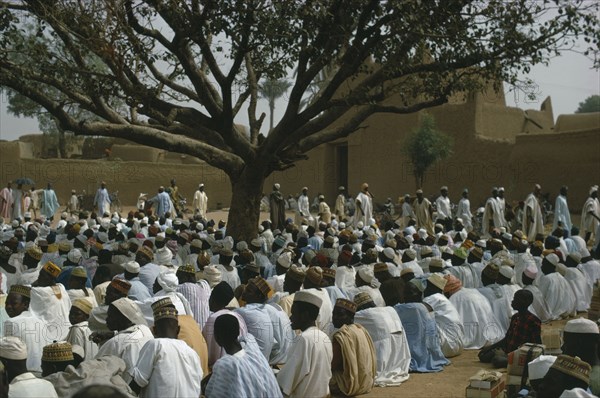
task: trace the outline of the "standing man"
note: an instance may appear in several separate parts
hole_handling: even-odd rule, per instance
[[[74,214],[78,213],[79,209],[79,202],[76,194],[76,190],[72,190],[71,192],[71,196],[67,204],[67,212],[68,212],[73,215]]]
[[[562,227],[566,234],[563,238],[567,238],[571,231],[572,225],[570,214],[567,202],[567,197],[568,187],[563,185],[560,189],[560,193],[557,197],[555,202],[553,226],[552,230],[556,230],[558,226]]]
[[[43,189],[40,189],[36,190],[35,186],[32,186],[30,192],[31,203],[28,209],[27,210],[34,213],[33,214],[35,220],[38,216],[38,210],[40,209],[40,205],[41,195],[43,193]]]
[[[336,199],[334,211],[337,218],[340,222],[344,220],[346,217],[345,204],[346,200],[345,191],[345,187],[341,185],[338,189],[338,195]]]
[[[171,183],[170,192],[170,198],[172,202],[175,209],[175,211],[178,217],[180,215],[179,202],[181,198],[181,197],[178,192],[178,188],[176,185],[176,180],[172,179],[170,183]]]
[[[12,206],[13,202],[12,187],[11,189],[12,184],[10,181],[6,184],[8,185],[0,191],[0,217],[4,217],[6,223],[11,219]]]
[[[166,213],[170,212],[171,206],[171,199],[168,193],[166,193],[164,187],[160,186],[158,190],[158,194],[156,196],[149,200],[152,204],[156,206],[156,214],[159,218],[164,217]]]
[[[319,195],[319,209],[318,214],[321,220],[327,224],[331,223],[331,213],[330,208],[326,202],[325,201],[324,195]]]
[[[541,208],[539,201],[541,193],[541,185],[535,184],[533,192],[529,194],[525,201],[523,220],[523,232],[526,234],[529,241],[533,242],[537,234],[543,234],[544,230],[544,226]]]
[[[368,183],[363,183],[361,187],[361,191],[357,196],[355,200],[356,206],[356,213],[354,221],[355,225],[362,221],[365,226],[369,225],[369,221],[372,217],[373,213],[373,202],[372,204],[373,197],[368,190],[369,186]]]
[[[506,201],[504,195],[505,191],[504,187],[500,187],[499,189],[498,187],[498,195],[496,199],[498,203],[499,212],[499,216],[501,221],[501,223],[500,227],[504,227],[508,228],[508,222],[507,222],[505,217],[506,211]]]
[[[270,212],[270,216],[272,224],[272,229],[278,229],[282,230],[285,225],[285,199],[280,191],[280,184],[276,182],[273,186],[273,190],[269,197]]]
[[[483,237],[489,237],[492,229],[496,228],[500,228],[502,225],[502,218],[500,214],[500,208],[498,200],[498,188],[494,187],[492,191],[491,197],[487,199],[483,215],[482,224],[482,233]]]
[[[590,189],[588,198],[584,204],[581,216],[581,223],[580,234],[583,235],[586,243],[590,240],[592,234],[595,233],[598,227],[600,219],[600,205],[598,201],[598,186],[594,184]]]
[[[303,186],[301,195],[298,198],[298,209],[296,223],[300,225],[303,218],[307,220],[310,216],[310,207],[308,195],[308,188]]]
[[[52,188],[52,184],[48,183],[46,189],[42,191],[41,196],[41,214],[45,216],[48,219],[52,221],[55,213],[58,209],[60,205],[59,204],[55,192]]]
[[[24,197],[24,193],[22,188],[22,184],[18,184],[16,190],[15,188],[12,192],[13,201],[12,206],[12,220],[19,219],[23,220]]]
[[[425,229],[430,235],[434,235],[434,231],[433,227],[432,216],[433,211],[431,203],[428,199],[423,196],[423,191],[420,189],[416,191],[417,198],[413,202],[413,207],[415,212],[417,224],[417,229]]]
[[[470,207],[470,201],[468,198],[469,193],[467,188],[465,188],[462,193],[462,197],[459,201],[457,209],[456,217],[463,219],[463,225],[468,232],[470,232],[473,230],[472,221],[472,215]]]
[[[416,216],[413,209],[411,203],[410,196],[411,195],[407,194],[404,196],[404,200],[402,206],[402,213],[401,215],[402,219],[402,223],[401,227],[404,228],[408,227],[409,223],[411,219],[416,219]]]
[[[451,205],[450,201],[448,197],[448,190],[447,186],[442,186],[440,190],[441,195],[436,199],[437,217],[436,223],[441,223],[444,227],[446,232],[452,230],[452,218]]]
[[[102,180],[100,187],[97,191],[94,200],[93,205],[97,208],[99,217],[101,217],[106,213],[110,213],[110,207],[111,201],[108,192],[106,188],[106,183]]]
[[[206,219],[207,209],[207,204],[208,200],[207,195],[204,190],[204,185],[202,182],[198,187],[198,189],[194,195],[193,204],[194,214],[199,215],[202,219]]]

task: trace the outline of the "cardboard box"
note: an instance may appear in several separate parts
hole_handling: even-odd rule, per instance
[[[504,393],[505,385],[504,380],[500,379],[491,389],[485,389],[475,388],[470,386],[466,388],[466,398],[495,398],[502,397]]]
[[[530,350],[532,351],[529,361],[536,359],[540,355],[544,354],[545,346],[543,345],[526,343],[520,347],[516,350],[508,354],[508,359],[507,374],[512,375],[519,376],[523,374],[524,369],[528,364],[527,359],[527,355]]]
[[[503,379],[503,374],[500,372],[481,369],[478,373],[473,376],[469,379],[471,387],[475,388],[484,389],[490,389]]]
[[[543,329],[541,335],[542,343],[546,348],[546,350],[560,350],[562,343],[562,330],[558,329]]]

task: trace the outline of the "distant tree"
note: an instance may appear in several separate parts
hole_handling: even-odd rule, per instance
[[[428,114],[424,114],[420,126],[408,136],[404,144],[404,150],[410,159],[413,166],[413,174],[415,178],[416,188],[419,189],[423,187],[424,179],[425,174],[428,168],[438,161],[446,158],[452,154],[453,139],[436,128],[434,117]]]
[[[275,104],[276,100],[283,96],[292,85],[287,79],[269,79],[262,83],[259,87],[260,96],[268,101],[270,112],[270,124],[269,131],[273,129],[274,123],[274,116]]]
[[[574,113],[587,113],[600,112],[600,95],[592,95],[587,98],[582,102],[580,102],[578,108]]]

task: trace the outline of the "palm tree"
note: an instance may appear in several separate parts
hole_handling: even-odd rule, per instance
[[[268,79],[263,83],[259,85],[260,96],[263,98],[268,100],[270,112],[270,126],[269,130],[273,129],[274,121],[274,117],[275,101],[285,94],[289,88],[292,84],[286,79]]]

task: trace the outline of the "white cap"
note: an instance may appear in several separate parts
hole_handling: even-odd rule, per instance
[[[129,319],[132,323],[137,324],[147,324],[142,315],[142,312],[138,305],[133,301],[127,297],[123,297],[112,302],[111,305],[115,306],[119,311],[124,316]]]
[[[27,359],[27,347],[25,343],[19,338],[14,336],[8,336],[0,338],[0,357],[11,360],[22,360]]]
[[[578,263],[582,262],[581,261],[582,255],[577,251],[573,252],[571,252],[568,256],[570,257]]]
[[[201,250],[202,246],[202,241],[199,239],[193,239],[190,244],[191,247],[200,248]]]
[[[554,363],[557,357],[552,355],[541,355],[533,360],[528,364],[529,376],[529,380],[536,380],[544,378],[544,377],[550,368]]]
[[[373,280],[374,278],[374,274],[372,269],[368,267],[364,267],[360,269],[359,268],[358,273],[359,277],[365,282],[370,284]]]
[[[166,247],[159,248],[156,252],[154,257],[156,264],[161,265],[172,265],[172,260],[173,256],[171,251]]]
[[[487,246],[487,242],[485,240],[481,239],[476,242],[476,246],[478,246],[482,248],[486,248]]]
[[[124,267],[125,271],[129,272],[130,273],[135,274],[139,273],[140,269],[140,264],[135,261],[130,261],[126,263]]]
[[[414,260],[416,257],[416,251],[414,249],[410,248],[404,251],[405,256],[406,255],[412,260]]]
[[[292,263],[292,252],[288,251],[284,251],[277,259],[277,264],[284,268],[290,268],[290,267]]]
[[[294,302],[305,302],[314,305],[319,308],[321,307],[323,301],[322,298],[317,295],[313,292],[309,290],[303,290],[296,292],[294,295]]]
[[[78,264],[82,258],[82,255],[80,250],[78,249],[73,249],[69,251],[67,255],[68,260],[72,262],[73,263]]]
[[[387,258],[391,260],[394,260],[395,256],[395,252],[392,247],[387,247],[383,249],[383,255]]]
[[[556,254],[552,253],[544,257],[549,261],[549,262],[555,266],[557,266],[559,263],[559,258]]]
[[[447,282],[447,278],[446,280],[441,274],[437,273],[432,273],[427,279],[427,280],[440,289],[443,290]]]
[[[511,279],[514,275],[514,270],[509,266],[504,265],[500,267],[499,272],[500,274],[509,279]]]
[[[564,332],[588,334],[600,334],[598,325],[594,322],[588,319],[582,318],[571,320],[566,323],[564,330]]]
[[[222,273],[217,267],[213,265],[209,265],[204,268],[203,273],[205,279],[206,279],[210,286],[212,288],[218,284],[222,281]]]

